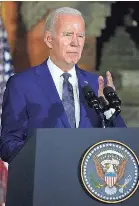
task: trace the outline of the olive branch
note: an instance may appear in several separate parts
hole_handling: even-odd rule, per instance
[[[101,188],[101,186],[99,182],[95,180],[94,175],[93,177],[93,173],[90,173],[90,181],[93,187],[94,186],[96,188]]]

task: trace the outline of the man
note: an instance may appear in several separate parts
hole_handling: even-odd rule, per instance
[[[97,95],[103,96],[104,80],[102,76],[98,77],[95,75],[80,69],[76,64],[79,60],[81,56],[85,40],[85,24],[81,13],[75,9],[64,7],[57,10],[49,15],[46,22],[44,36],[44,40],[50,51],[50,57],[41,64],[11,77],[7,84],[7,87],[4,96],[2,118],[2,133],[0,143],[1,158],[5,161],[9,161],[12,156],[24,143],[27,138],[32,135],[33,128],[86,128],[101,127],[101,119],[94,109],[89,108],[85,103],[84,97],[82,93],[82,88],[87,83],[90,85]],[[124,127],[125,125],[121,117],[119,115],[114,122],[113,120],[113,127]],[[107,81],[107,85],[114,87],[110,72],[107,72],[106,77]]]

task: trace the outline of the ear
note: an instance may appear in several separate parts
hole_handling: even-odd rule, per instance
[[[44,36],[44,41],[49,48],[51,49],[52,47],[52,34],[48,31],[47,30]]]

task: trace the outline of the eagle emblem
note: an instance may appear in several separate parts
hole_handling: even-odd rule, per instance
[[[87,190],[91,195],[95,197],[101,201],[111,203],[119,202],[123,201],[129,197],[131,193],[133,194],[136,190],[138,186],[139,169],[138,168],[138,160],[133,151],[125,145],[119,142],[115,141],[103,141],[89,148],[87,152],[86,152],[82,161],[81,168],[81,178],[84,185]]]
[[[104,165],[100,163],[99,163],[97,159],[93,159],[93,160],[95,164],[96,170],[98,177],[99,177],[104,181],[104,185],[102,186],[109,186],[105,188],[105,192],[110,195],[116,193],[117,189],[113,186],[121,186],[118,183],[121,178],[124,174],[125,169],[127,161],[128,160],[123,160],[122,162],[118,164],[118,161],[114,160],[115,159],[110,160],[106,160]],[[117,167],[117,172],[114,168],[114,165],[118,166]],[[123,184],[122,187],[124,187],[127,185]],[[131,176],[129,176],[128,179],[129,181],[129,177],[131,180]]]

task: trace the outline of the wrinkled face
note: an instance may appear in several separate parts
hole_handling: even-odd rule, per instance
[[[66,64],[72,65],[77,63],[79,60],[80,59],[84,44],[85,40],[85,27],[83,19],[79,16],[65,15],[59,15],[57,18],[55,26],[55,30],[51,40],[51,44],[48,45],[51,50],[50,49],[50,54],[55,60],[60,62]]]

